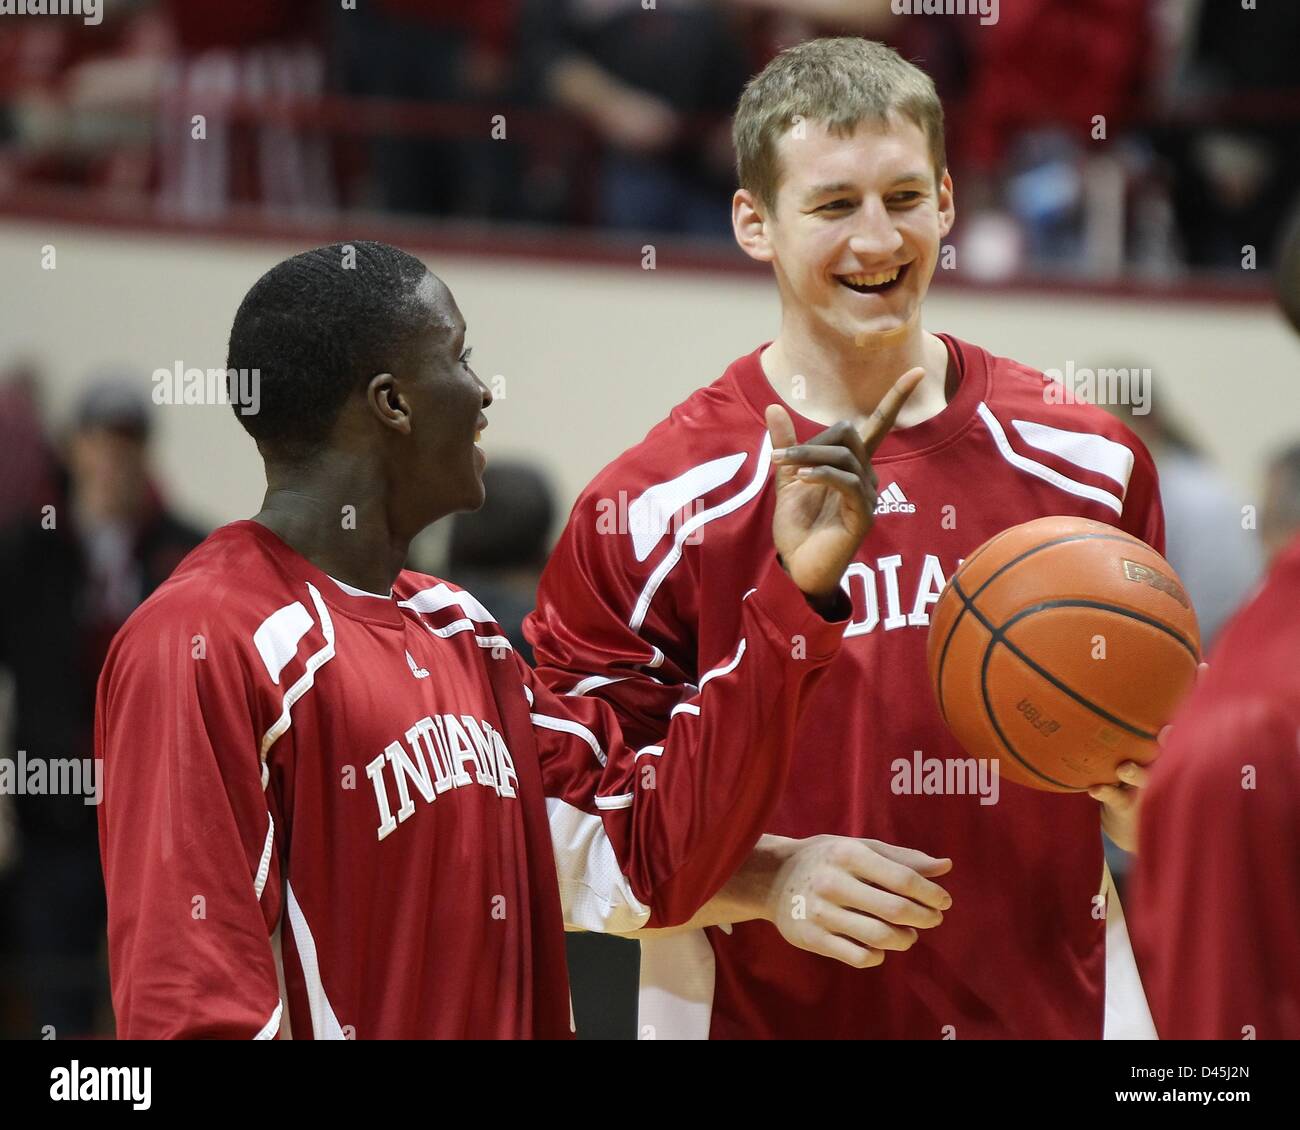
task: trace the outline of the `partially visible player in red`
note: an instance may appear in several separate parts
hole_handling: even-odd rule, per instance
[[[1300,1039],[1300,658],[1300,453],[1294,450],[1274,466],[1268,504],[1259,524],[1273,554],[1270,570],[1256,595],[1227,625],[1211,654],[1207,673],[1178,714],[1145,793],[1132,904],[1134,942],[1158,1032],[1163,1039]],[[1284,248],[1278,270],[1284,308],[1300,331],[1300,225],[1297,221]]]
[[[828,450],[799,478],[790,467],[776,484],[781,506],[736,624],[729,661],[703,676],[655,747],[627,748],[610,707],[593,699],[558,699],[517,658],[488,611],[466,590],[403,568],[411,538],[442,515],[482,505],[483,454],[474,444],[492,397],[470,369],[465,323],[448,289],[414,257],[380,243],[321,247],[279,263],[250,290],[234,319],[228,365],[242,373],[236,410],[266,463],[268,489],[259,514],[215,531],[129,620],[114,642],[98,685],[95,749],[105,768],[99,835],[108,896],[109,963],[119,1037],[562,1037],[571,1033],[562,921],[590,927],[684,922],[719,888],[763,830],[786,774],[795,715],[838,646],[849,605],[835,584],[872,520],[868,436]],[[882,436],[916,379],[900,383],[881,415]]]
[[[1132,846],[1137,790],[1119,785],[1098,797],[1052,795],[1010,785],[978,795],[937,795],[911,775],[915,751],[943,767],[966,759],[944,726],[927,684],[926,645],[930,610],[957,564],[996,531],[1043,515],[1069,514],[1112,523],[1162,550],[1163,522],[1154,467],[1144,447],[1124,426],[1030,368],[923,325],[922,304],[955,217],[953,181],[945,165],[942,110],[929,77],[884,46],[857,38],[809,41],[777,57],[745,90],[734,123],[740,186],[733,199],[734,236],[749,256],[772,266],[782,304],[779,336],[742,357],[598,475],[579,499],[541,583],[538,608],[528,627],[543,678],[566,695],[610,701],[635,742],[656,742],[704,672],[727,658],[746,591],[756,583],[774,503],[769,466],[818,455],[832,420],[868,417],[900,374],[920,365],[926,375],[872,461],[881,483],[876,525],[842,579],[855,607],[844,645],[799,723],[789,785],[765,838],[686,932],[642,936],[641,1028],[665,1037],[1076,1037],[1153,1034],[1117,900],[1106,901],[1101,826],[1122,846]],[[625,536],[605,536],[609,499],[630,498]],[[773,441],[763,420],[773,404],[789,408],[794,432]],[[952,904],[928,902],[926,882],[947,870]]]

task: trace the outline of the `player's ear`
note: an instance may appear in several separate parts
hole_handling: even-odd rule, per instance
[[[940,238],[947,237],[955,222],[955,207],[953,182],[949,171],[945,168],[939,187],[938,200]]]
[[[770,262],[774,257],[767,229],[768,223],[765,207],[751,191],[741,188],[733,195],[732,212],[733,231],[737,242],[747,255],[759,261]]]
[[[404,433],[410,433],[411,423],[409,406],[399,390],[394,376],[390,373],[382,373],[373,377],[368,384],[366,392],[368,406],[384,424]]]

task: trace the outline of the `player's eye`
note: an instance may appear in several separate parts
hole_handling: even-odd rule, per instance
[[[816,210],[820,212],[842,211],[853,206],[852,202],[846,199],[839,199],[826,204]]]
[[[468,367],[468,363],[473,351],[472,347],[468,347],[463,351],[458,360],[461,365]]]
[[[891,198],[891,202],[895,204],[911,204],[916,202],[922,198],[924,194],[918,191],[909,191],[896,194]]]

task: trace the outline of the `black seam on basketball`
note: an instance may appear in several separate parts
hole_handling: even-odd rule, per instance
[[[1017,762],[1033,775],[1055,786],[1072,791],[1083,791],[1082,789],[1056,780],[1044,773],[1020,756],[1003,730],[995,712],[987,687],[987,673],[994,649],[1000,641],[996,635],[991,635],[986,647],[983,661],[981,667],[980,683],[986,714],[994,729],[995,733],[1006,749]],[[978,610],[971,609],[978,616]]]
[[[1118,718],[1076,692],[1063,682],[1041,667],[1013,643],[1005,638],[1004,629],[993,625],[972,602],[969,606],[970,610],[993,636],[993,642],[1000,642],[1025,664],[1058,689],[1103,719],[1145,740],[1154,740],[1156,735],[1145,731]]]
[[[971,600],[975,599],[996,579],[1016,564],[1041,551],[1054,546],[1080,540],[1108,540],[1135,541],[1147,548],[1146,544],[1131,535],[1121,532],[1117,534],[1093,533],[1067,535],[1042,543],[1027,550],[998,568],[972,595]]]
[[[1093,533],[1066,535],[1041,544],[1026,551],[1001,566],[968,598],[954,577],[950,584],[962,602],[962,606],[955,617],[942,646],[936,680],[938,691],[937,696],[942,718],[947,724],[943,677],[949,646],[957,628],[968,609],[972,608],[972,601],[1010,567],[1045,548],[1078,540],[1109,540],[1136,541],[1145,546],[1140,540],[1122,532],[1118,534]],[[963,569],[970,565],[995,543],[1016,527],[1010,527],[995,535],[976,550],[975,554],[962,564]]]
[[[1020,620],[1036,612],[1058,607],[1085,607],[1108,611],[1131,618],[1160,630],[1182,645],[1195,662],[1200,663],[1200,657],[1196,648],[1179,633],[1164,623],[1139,612],[1113,604],[1081,598],[1063,598],[1042,602],[1024,609],[1017,613],[1001,627],[1004,632]]]
[[[962,603],[945,639],[942,648],[936,677],[938,702],[943,720],[947,724],[946,706],[944,699],[944,682],[943,677],[949,646],[955,632],[956,628],[969,606],[969,600],[954,575],[950,585]]]

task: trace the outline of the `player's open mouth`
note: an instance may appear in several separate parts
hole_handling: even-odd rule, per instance
[[[858,294],[873,294],[886,293],[898,286],[908,271],[910,263],[875,274],[836,275],[836,279],[842,285]]]

